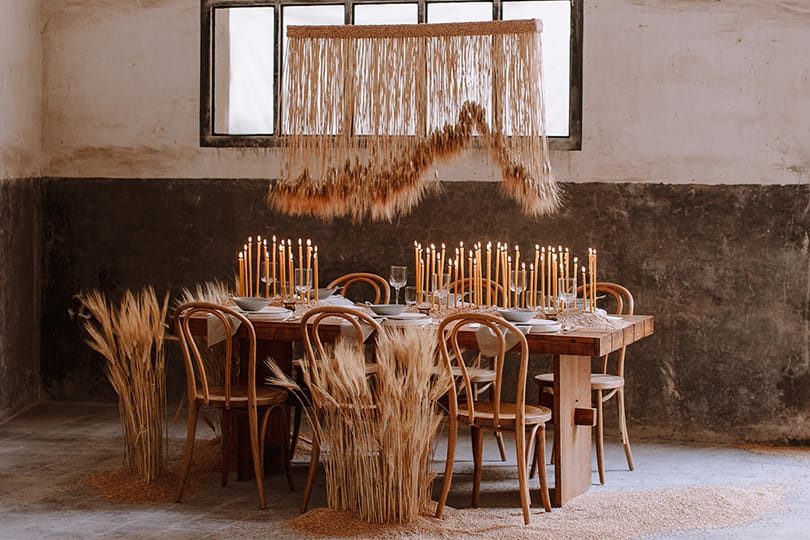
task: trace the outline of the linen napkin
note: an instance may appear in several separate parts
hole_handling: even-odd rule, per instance
[[[483,325],[475,331],[476,339],[480,353],[484,356],[488,357],[492,357],[497,355],[499,351],[499,337],[488,327]],[[519,337],[513,331],[509,330],[505,337],[505,350],[508,351],[518,343]],[[528,333],[530,327],[517,327],[524,335]]]
[[[209,348],[227,339],[227,335],[225,327],[219,318],[212,314],[207,315],[207,345]],[[231,335],[235,334],[241,324],[240,320],[230,315],[226,314],[225,315],[229,320],[232,331]]]

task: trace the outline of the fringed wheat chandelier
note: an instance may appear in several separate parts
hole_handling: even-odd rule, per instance
[[[390,220],[411,210],[426,192],[439,185],[426,173],[434,162],[466,149],[476,133],[502,171],[504,193],[518,201],[525,213],[534,216],[552,212],[559,203],[557,185],[550,168],[541,77],[541,20],[518,20],[468,23],[355,26],[289,26],[287,32],[288,44],[283,81],[282,146],[287,151],[282,177],[270,189],[267,202],[277,209],[290,215],[314,215],[326,219],[349,216],[354,220]]]

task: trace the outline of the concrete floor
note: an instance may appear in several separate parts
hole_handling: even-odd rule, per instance
[[[100,405],[45,403],[0,426],[0,538],[83,538],[91,536],[115,537],[212,538],[240,536],[286,538],[300,537],[282,526],[285,521],[297,515],[305,478],[305,462],[296,462],[294,469],[298,490],[290,494],[282,475],[270,475],[265,480],[268,510],[258,511],[254,482],[233,482],[223,489],[215,476],[181,504],[170,503],[157,505],[112,504],[89,494],[83,483],[89,473],[117,467],[122,462],[116,407]],[[606,458],[608,479],[606,486],[593,485],[591,492],[655,490],[669,487],[783,485],[787,494],[778,509],[745,526],[710,531],[692,530],[658,537],[681,538],[810,538],[810,452],[754,452],[743,449],[634,441],[637,471],[627,472],[620,445],[608,441]],[[493,439],[487,436],[484,456],[490,457],[482,486],[482,506],[519,505],[513,464],[499,462]],[[461,509],[469,505],[471,463],[467,438],[461,433],[454,484],[448,504]],[[315,491],[313,507],[325,504],[322,479]],[[179,442],[183,437],[183,422],[170,426],[171,437]],[[201,423],[200,434],[207,431]]]

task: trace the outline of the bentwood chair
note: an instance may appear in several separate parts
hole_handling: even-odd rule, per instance
[[[535,450],[537,462],[544,463],[545,449],[545,422],[551,418],[551,410],[543,406],[525,405],[525,392],[529,354],[527,340],[518,328],[498,317],[485,314],[460,313],[446,317],[439,326],[440,350],[442,361],[449,376],[455,377],[455,369],[461,372],[461,384],[468,399],[459,405],[458,392],[454,383],[449,392],[449,425],[445,473],[435,515],[441,517],[451,485],[458,426],[460,422],[470,425],[473,444],[474,476],[472,507],[478,507],[482,468],[483,430],[515,432],[517,467],[521,502],[525,525],[530,523],[529,507],[531,502],[528,484],[528,448],[526,436],[536,441]],[[487,402],[476,402],[468,397],[473,395],[472,382],[462,358],[462,348],[459,342],[461,332],[475,322],[488,329],[497,340],[498,351],[494,358],[493,368],[496,374],[491,400]],[[515,402],[506,402],[501,400],[506,356],[506,332],[514,334],[518,339],[520,355],[515,392],[516,396]],[[548,512],[552,511],[545,470],[540,467],[540,490],[544,508]]]
[[[348,322],[359,345],[363,345],[365,336],[362,325],[367,325],[376,336],[382,329],[379,323],[363,311],[349,307],[337,306],[320,306],[307,311],[302,318],[301,325],[306,356],[305,361],[312,367],[321,362],[329,361],[329,355],[323,341],[321,323],[333,324],[337,318],[341,323]],[[318,437],[314,435],[313,439],[308,474],[301,510],[302,514],[307,510],[317,473],[321,449]],[[376,365],[366,363],[365,372],[367,377],[374,376]],[[313,414],[318,414],[317,408],[313,406]]]
[[[624,366],[626,347],[622,347],[616,354],[616,363],[615,370],[611,370],[609,366],[609,354],[600,358],[600,371],[591,375],[590,383],[597,412],[596,427],[596,443],[597,465],[600,484],[605,484],[604,451],[604,423],[603,404],[615,396],[617,404],[620,436],[624,449],[627,465],[630,471],[634,470],[634,463],[627,428],[624,389],[625,384],[624,373]],[[596,287],[596,294],[604,293],[610,298],[615,307],[611,313],[618,315],[634,315],[634,299],[629,290],[620,285],[607,282],[597,282]],[[534,378],[540,389],[542,404],[544,398],[543,394],[553,394],[554,377],[552,373],[539,374]],[[582,286],[577,292],[582,293]]]
[[[200,408],[207,407],[223,410],[222,434],[223,454],[222,485],[227,486],[233,431],[232,414],[247,414],[251,450],[260,508],[265,509],[263,456],[264,444],[271,413],[278,411],[283,414],[276,415],[284,421],[283,432],[287,432],[285,408],[288,392],[283,389],[256,385],[256,335],[252,324],[245,316],[227,307],[205,302],[190,302],[178,306],[175,315],[175,326],[182,347],[187,381],[188,423],[183,465],[178,486],[176,501],[180,503],[191,465],[195,441],[197,420]],[[212,366],[205,362],[189,327],[189,320],[196,315],[215,317],[225,329],[225,355],[223,376],[209,372]],[[234,355],[234,334],[238,323],[247,331],[247,384],[236,382],[238,355]],[[286,443],[281,446],[289,488],[294,489]],[[208,382],[219,378],[223,384],[214,386]]]
[[[487,367],[482,367],[482,359],[480,353],[471,364],[467,366],[468,373],[473,386],[474,395],[473,399],[478,400],[480,395],[490,389],[495,379],[495,371]],[[491,292],[492,303],[497,305],[499,299],[503,297],[503,287],[492,280],[483,279],[483,294],[486,296],[488,288]],[[474,278],[465,278],[454,281],[450,284],[449,291],[459,294],[463,287],[466,296],[475,282]],[[500,456],[503,462],[507,459],[504,440],[501,432],[494,431]]]
[[[365,284],[371,287],[374,292],[375,297],[374,302],[376,304],[390,302],[390,287],[386,279],[379,275],[365,272],[359,272],[357,273],[352,273],[341,276],[335,279],[327,285],[327,288],[339,287],[339,294],[345,297],[346,293],[350,286],[358,284]]]

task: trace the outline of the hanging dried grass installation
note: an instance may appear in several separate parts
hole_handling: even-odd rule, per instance
[[[137,294],[127,291],[118,307],[111,305],[102,293],[95,291],[79,295],[82,305],[92,314],[92,319],[85,321],[84,327],[88,335],[87,344],[105,358],[107,376],[118,396],[119,411],[123,434],[125,454],[125,465],[146,483],[156,481],[164,471],[166,455],[166,393],[165,358],[163,346],[168,295],[160,305],[153,288],[148,287]]]
[[[533,216],[552,212],[559,204],[557,183],[551,171],[546,134],[541,72],[541,21],[534,20],[467,23],[364,26],[289,26],[283,79],[282,140],[287,155],[282,178],[271,187],[267,203],[290,215],[314,215],[326,219],[349,215],[355,222],[367,217],[378,221],[409,212],[436,183],[426,178],[429,167],[438,159],[446,158],[468,147],[476,132],[501,170],[504,192],[519,202],[524,212]]]

